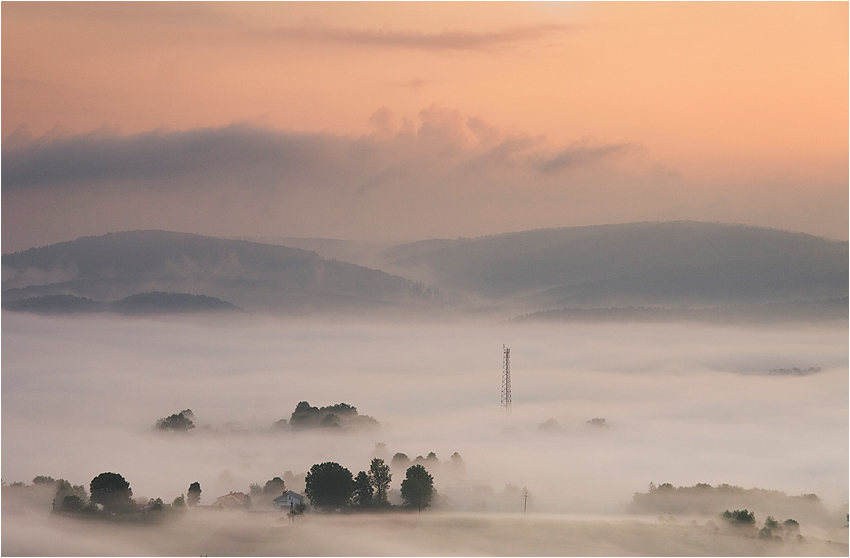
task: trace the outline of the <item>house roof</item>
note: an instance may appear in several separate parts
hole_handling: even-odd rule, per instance
[[[248,497],[242,492],[232,492],[228,494],[220,497],[210,506],[223,507],[245,507],[248,501]]]

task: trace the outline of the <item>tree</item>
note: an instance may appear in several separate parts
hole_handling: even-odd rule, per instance
[[[85,487],[82,485],[73,485],[68,481],[64,479],[59,479],[56,483],[56,492],[54,496],[55,501],[60,503],[63,502],[64,498],[68,496],[75,496],[79,497],[81,501],[85,502],[88,498]]]
[[[362,508],[372,507],[373,503],[374,490],[369,476],[365,471],[360,471],[354,480],[353,499],[354,504]]]
[[[32,482],[34,485],[39,484],[51,484],[57,481],[49,476],[40,475],[33,478]]]
[[[187,493],[187,502],[190,507],[195,507],[200,501],[202,491],[199,482],[193,482],[189,487]]]
[[[274,478],[266,482],[263,488],[263,495],[268,496],[276,497],[281,495],[286,490],[285,483],[280,477],[274,477]]]
[[[348,505],[351,498],[354,486],[353,475],[349,470],[334,462],[327,462],[313,465],[306,476],[306,494],[314,506],[325,508],[339,508]]]
[[[340,428],[339,420],[340,420],[338,415],[334,413],[329,413],[323,417],[320,422],[320,426],[323,428]]]
[[[91,502],[103,505],[105,510],[113,513],[129,507],[132,503],[132,491],[128,482],[119,474],[108,472],[100,474],[91,481],[90,486]]]
[[[82,510],[86,503],[78,496],[74,495],[70,495],[63,498],[61,505],[62,510],[67,511],[76,512]]]
[[[385,463],[383,459],[375,458],[371,462],[369,476],[371,483],[375,490],[374,505],[378,507],[384,507],[389,506],[387,496],[392,478],[392,474],[389,466]]]
[[[185,432],[196,427],[195,426],[193,421],[194,415],[190,409],[187,409],[177,414],[174,414],[165,418],[158,419],[156,423],[156,428],[165,431],[178,431]]]
[[[735,510],[731,512],[727,510],[722,513],[721,517],[728,521],[729,523],[743,525],[755,525],[755,518],[754,513],[745,509],[743,510]]]
[[[433,493],[433,478],[423,466],[419,465],[414,465],[407,469],[405,479],[401,485],[401,493],[406,506],[421,509],[429,506]]]
[[[164,507],[164,501],[160,498],[155,499],[151,498],[148,503],[148,507],[149,511],[162,511]]]
[[[463,459],[457,451],[450,456],[449,463],[449,471],[454,474],[459,476],[465,474],[466,468],[465,463]]]
[[[184,510],[186,507],[186,503],[184,495],[180,494],[182,495],[178,497],[173,500],[172,507],[177,510]]]
[[[393,470],[405,470],[411,466],[411,462],[409,458],[406,454],[402,453],[396,453],[393,457],[391,461],[391,466]]]
[[[301,429],[315,427],[320,419],[320,412],[318,408],[311,406],[307,401],[302,401],[297,404],[295,409],[291,416],[289,423],[292,429],[298,430]]]
[[[306,504],[302,503],[295,504],[287,515],[291,518],[295,518],[296,517],[304,514],[307,508]]]

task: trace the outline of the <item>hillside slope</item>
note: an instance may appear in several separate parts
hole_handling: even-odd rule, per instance
[[[420,243],[398,246],[384,252],[397,258],[383,268],[388,271],[427,280],[442,289],[461,292],[488,300],[522,299],[527,307],[540,310],[554,308],[641,305],[705,305],[841,298],[848,295],[848,243],[797,233],[748,226],[695,222],[649,222],[625,224],[536,230],[424,245]]]
[[[134,231],[106,234],[3,255],[3,301],[49,295],[68,294],[100,301],[118,300],[135,294],[156,291],[200,294],[229,301],[244,309],[295,312],[322,310],[356,310],[415,303],[427,303],[435,294],[434,290],[400,277],[348,263],[323,259],[316,253],[292,248],[243,241],[218,239],[199,235],[161,231]]]

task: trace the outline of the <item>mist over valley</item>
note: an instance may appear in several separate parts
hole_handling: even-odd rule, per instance
[[[326,318],[206,315],[190,317],[49,316],[3,311],[3,406],[4,552],[58,553],[48,542],[70,528],[69,517],[49,521],[51,494],[19,498],[8,483],[46,475],[85,485],[102,471],[117,471],[127,479],[138,502],[159,497],[168,504],[196,480],[203,489],[201,505],[287,472],[288,488],[304,490],[297,478],[317,463],[336,462],[356,473],[380,452],[387,463],[399,452],[413,460],[433,452],[441,466],[432,470],[437,498],[420,518],[332,518],[310,511],[293,538],[267,534],[275,516],[200,516],[195,509],[173,526],[151,527],[175,535],[173,543],[149,541],[128,527],[90,526],[73,536],[78,553],[99,554],[99,540],[111,540],[131,554],[213,553],[208,541],[256,554],[365,553],[501,553],[494,544],[515,520],[541,534],[537,542],[507,547],[513,554],[595,554],[602,543],[606,554],[761,552],[831,554],[827,540],[840,541],[847,501],[847,378],[846,327],[833,323],[762,326],[602,323],[495,323],[469,319],[451,324],[332,321]],[[652,482],[684,487],[702,483],[781,492],[789,497],[817,494],[817,511],[805,500],[757,500],[718,496],[712,505],[680,503],[666,508],[634,508],[632,499]],[[808,547],[781,541],[770,547],[747,530],[712,536],[713,528],[725,529],[716,507],[754,510],[759,528],[768,515],[797,520]],[[368,429],[288,428],[295,408],[302,400],[317,408],[345,402],[379,423]],[[498,410],[502,342],[512,348],[513,407],[510,415]],[[156,420],[190,407],[196,427],[184,433],[155,430]],[[456,543],[436,546],[416,533],[442,533]],[[449,459],[456,451],[465,462],[463,473],[452,472]],[[394,469],[391,488],[396,502],[404,471]],[[339,533],[341,547],[321,542],[321,533]],[[528,489],[527,514],[510,519],[499,514],[522,514],[522,488]],[[27,541],[28,533],[44,528],[43,545]],[[675,546],[679,536],[690,536],[696,546]],[[200,538],[193,543],[178,541],[191,532]],[[605,426],[589,426],[590,419],[602,417]],[[398,544],[376,547],[375,537]],[[795,368],[819,372],[777,374]],[[552,419],[558,428],[540,428]]]
[[[847,2],[3,2],[1,225],[0,554],[15,556],[847,556],[850,524],[850,298]]]

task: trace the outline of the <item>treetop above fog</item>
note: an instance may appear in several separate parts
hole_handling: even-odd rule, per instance
[[[191,409],[185,409],[179,413],[163,418],[158,419],[156,423],[156,429],[164,431],[174,431],[185,432],[196,427],[193,421],[195,417]]]
[[[311,406],[308,401],[302,401],[297,404],[290,418],[289,425],[292,430],[303,430],[319,428],[330,429],[352,429],[381,427],[378,421],[367,415],[359,415],[356,407],[343,403],[322,407]],[[274,424],[274,430],[280,430],[285,427],[285,421],[281,420]]]

